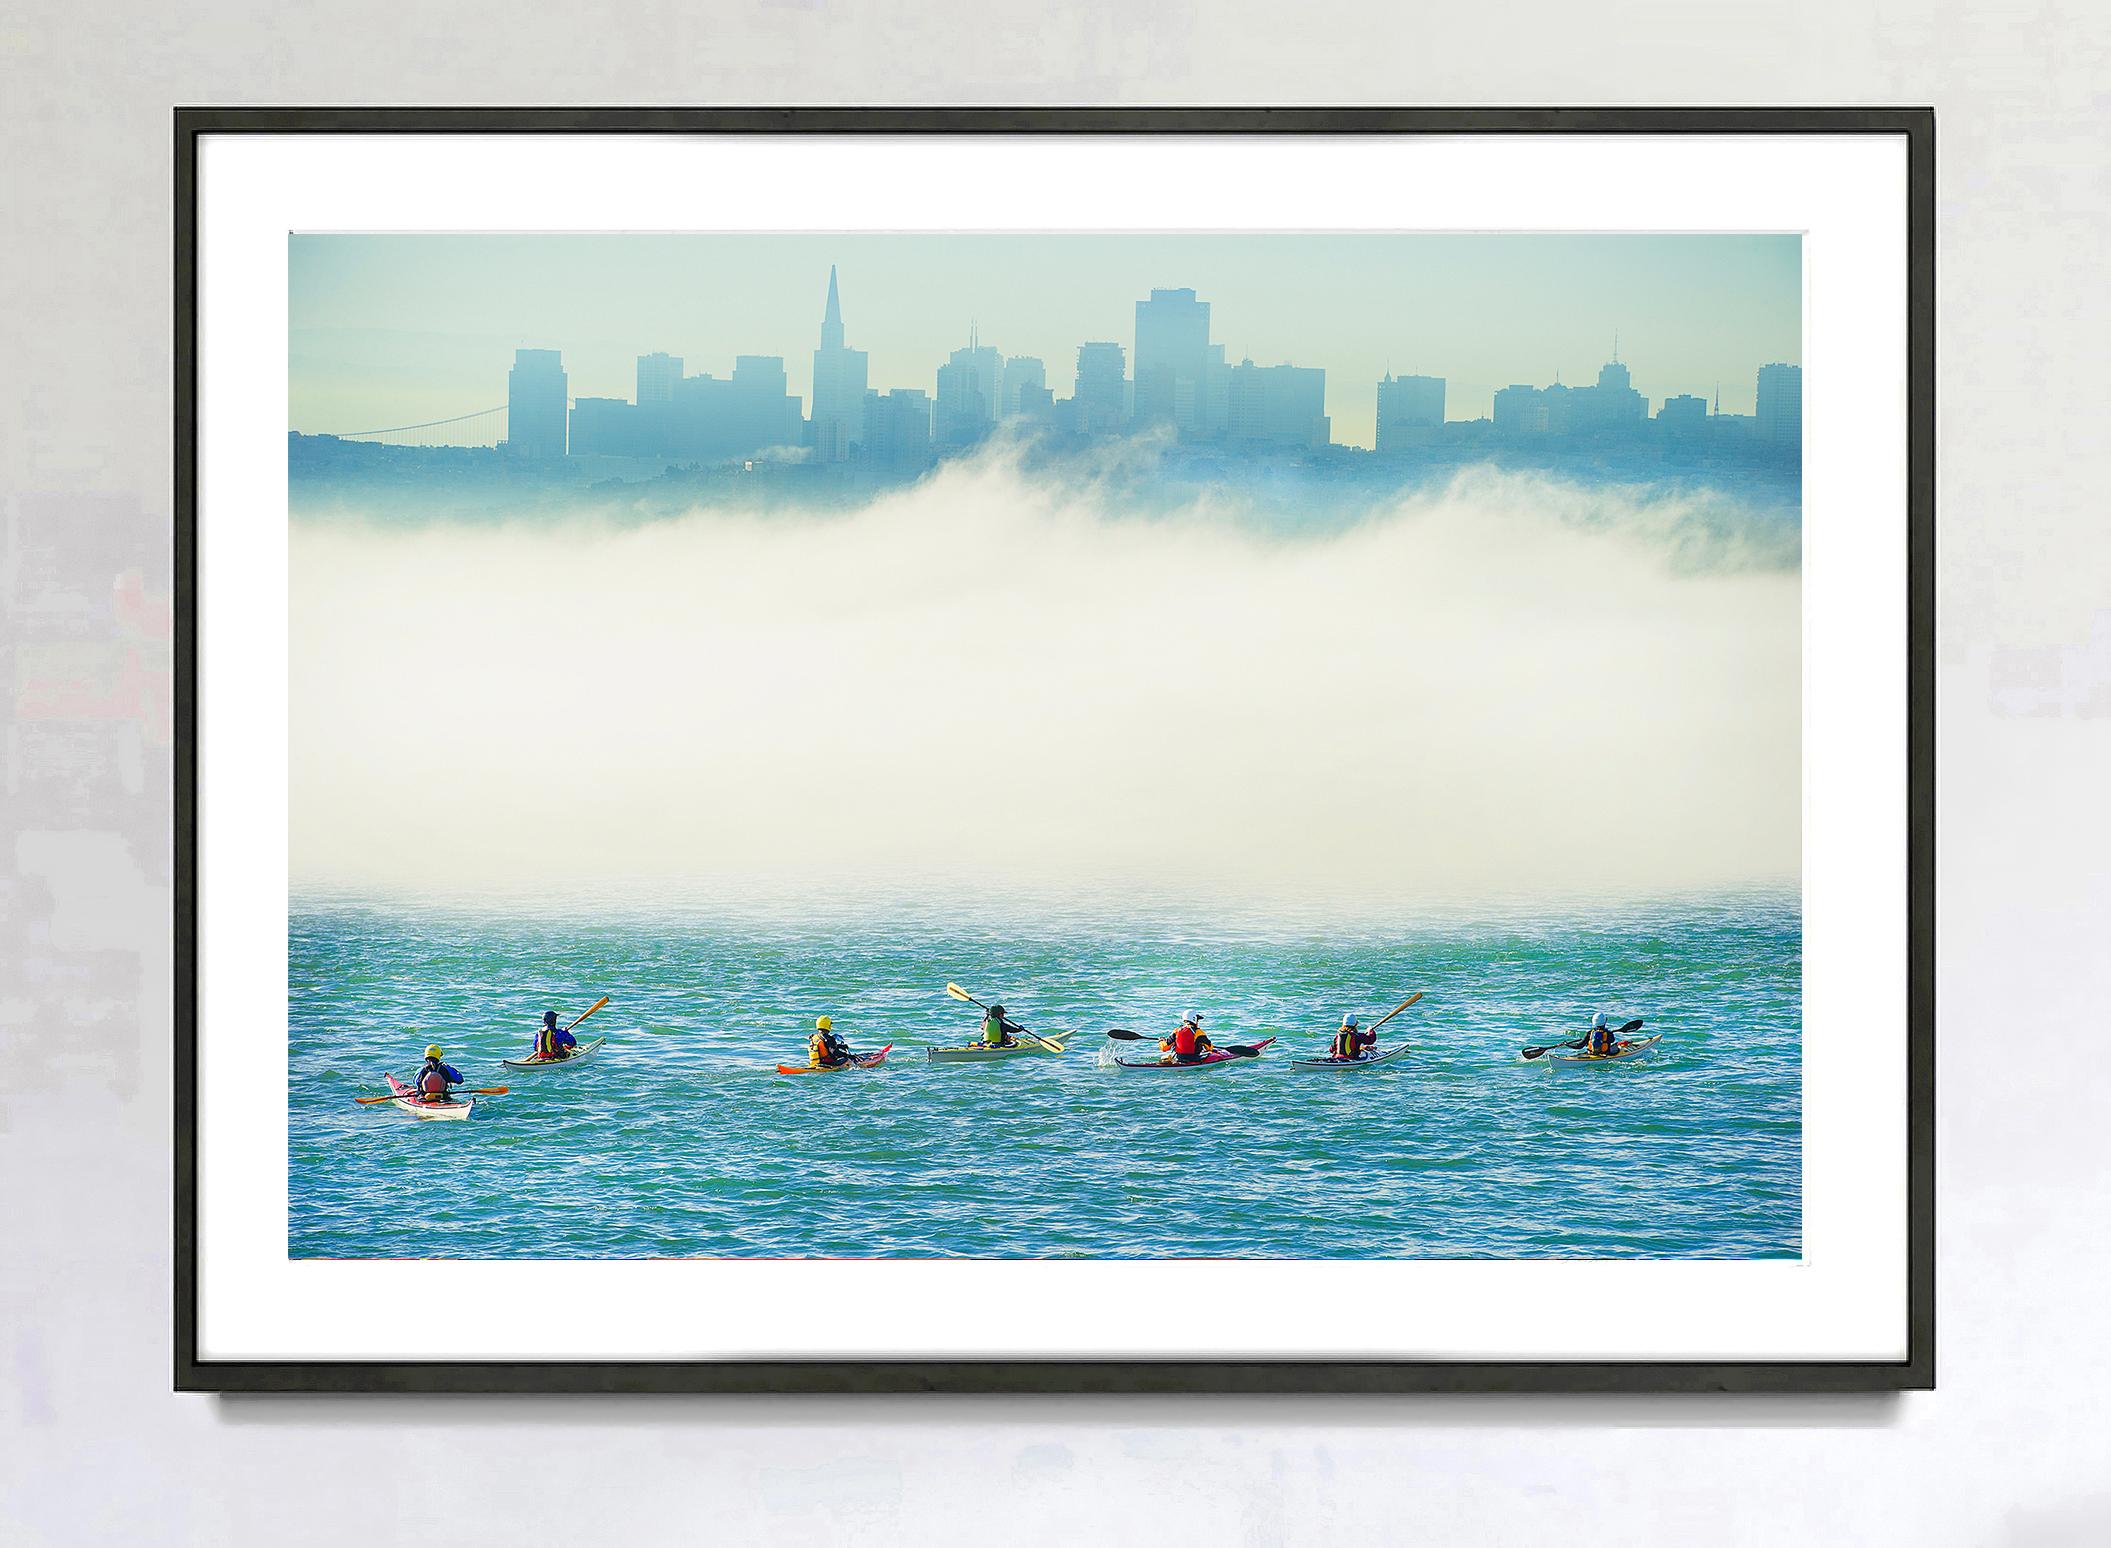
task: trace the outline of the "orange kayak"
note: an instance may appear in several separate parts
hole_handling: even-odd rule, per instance
[[[785,1074],[834,1073],[847,1069],[876,1067],[884,1060],[893,1045],[889,1044],[874,1052],[861,1054],[853,1054],[845,1064],[836,1066],[815,1066],[810,1064],[794,1065],[780,1064],[776,1066],[777,1073]]]

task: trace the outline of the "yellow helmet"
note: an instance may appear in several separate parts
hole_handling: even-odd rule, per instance
[[[428,1058],[438,1058],[442,1057],[442,1049],[437,1045],[430,1045],[425,1049],[424,1056]]]
[[[815,1023],[817,1030],[825,1032],[832,1030],[832,1018],[824,1015],[817,1018]]]

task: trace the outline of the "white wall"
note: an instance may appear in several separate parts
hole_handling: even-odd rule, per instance
[[[2110,1170],[2096,1069],[2111,816],[2111,644],[2060,654],[2110,602],[2110,292],[2097,282],[2111,233],[2103,108],[2111,19],[2077,0],[2018,8],[1807,0],[1764,6],[1543,1],[1438,9],[1372,1],[1295,6],[1074,0],[1040,9],[1003,0],[601,7],[389,0],[310,10],[229,0],[123,5],[35,0],[0,17],[0,489],[103,540],[134,506],[149,575],[168,510],[171,103],[1927,103],[1940,110],[1943,431],[1941,1390],[1897,1400],[1436,1398],[1366,1401],[215,1400],[169,1393],[169,982],[166,757],[122,721],[89,748],[80,790],[0,805],[0,1195],[0,1543],[370,1544],[437,1537],[494,1545],[652,1540],[1274,1542],[1348,1531],[1366,1542],[2096,1544],[2111,1538]],[[107,598],[75,590],[85,616],[107,620]],[[0,660],[19,632],[0,618]]]

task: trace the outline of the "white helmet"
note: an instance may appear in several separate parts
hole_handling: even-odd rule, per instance
[[[1342,1025],[1343,1029],[1358,1029],[1360,1024],[1358,1019],[1354,1014],[1343,1016]]]
[[[1193,1025],[1200,1026],[1204,1017],[1198,1012],[1191,1011],[1186,1014],[1184,1019],[1188,1023]]]
[[[1592,1030],[1606,1029],[1610,1023],[1607,1014],[1601,1011],[1594,1015],[1591,1022]]]

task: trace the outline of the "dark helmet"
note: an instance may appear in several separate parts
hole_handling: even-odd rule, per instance
[[[543,1022],[545,1026],[553,1026],[556,1022],[557,1018],[557,1014],[553,1009],[544,1013]]]
[[[1001,1018],[1006,1014],[1004,1006],[1000,1003],[993,1003],[989,1008],[990,1014]]]

